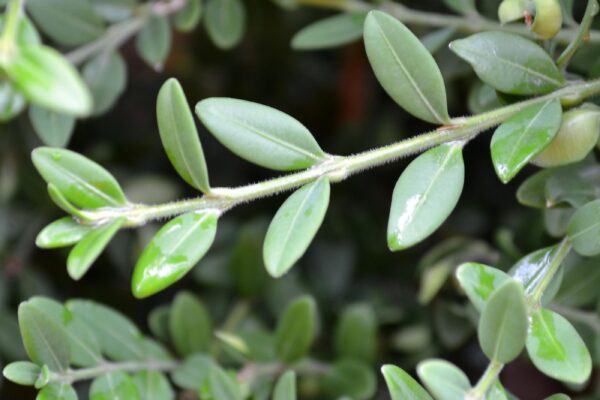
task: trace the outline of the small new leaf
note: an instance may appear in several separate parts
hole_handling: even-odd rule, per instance
[[[472,388],[468,378],[463,371],[451,363],[444,360],[436,359],[431,359],[418,364],[417,371],[419,377],[429,391],[437,400],[463,400],[468,397],[467,393]]]
[[[71,217],[64,217],[46,226],[37,236],[36,241],[36,245],[41,248],[49,249],[69,246],[74,244],[81,240],[86,234],[93,230],[93,227],[81,224]]]

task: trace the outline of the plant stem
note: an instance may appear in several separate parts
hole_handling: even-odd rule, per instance
[[[0,63],[5,63],[9,61],[14,51],[17,38],[18,28],[25,0],[11,0],[7,6],[4,29],[0,38]]]
[[[496,360],[492,360],[488,366],[486,370],[480,379],[475,387],[469,392],[465,398],[467,400],[483,400],[486,398],[486,394],[489,390],[495,383],[504,365]]]
[[[68,370],[64,373],[52,373],[49,383],[63,382],[64,383],[72,383],[77,381],[93,379],[108,373],[120,371],[133,373],[143,371],[158,371],[165,372],[172,371],[181,364],[177,361],[168,361],[147,360],[143,361],[119,362],[105,362],[97,366],[73,370]]]
[[[569,44],[557,59],[557,65],[562,68],[565,69],[573,56],[577,50],[587,39],[594,17],[598,12],[600,7],[597,0],[589,0],[580,26],[576,36]]]
[[[530,31],[528,27],[522,24],[503,24],[486,18],[477,13],[473,13],[463,16],[427,12],[410,9],[401,4],[389,1],[377,4],[373,4],[358,0],[354,1],[329,1],[299,0],[301,4],[326,8],[347,12],[367,12],[373,10],[380,10],[388,13],[404,23],[432,27],[451,27],[466,33],[473,33],[492,30],[513,33],[537,39],[536,35]],[[554,38],[558,43],[568,44],[577,33],[577,28],[562,29]],[[600,43],[600,31],[589,31],[589,43]]]
[[[571,243],[568,237],[565,237],[560,243],[553,255],[553,258],[547,270],[533,291],[528,301],[532,307],[539,307],[543,294],[549,285],[559,269],[562,263],[570,251],[572,247]]]
[[[572,84],[546,95],[516,103],[475,116],[451,119],[452,124],[414,137],[385,146],[346,157],[332,156],[326,161],[307,170],[256,183],[235,188],[213,188],[211,192],[202,197],[156,205],[132,204],[122,208],[110,208],[82,211],[84,223],[95,224],[121,217],[126,217],[125,227],[133,227],[143,225],[149,221],[173,216],[192,211],[211,210],[220,214],[240,204],[303,186],[321,177],[327,177],[332,182],[339,182],[366,169],[382,165],[409,155],[414,154],[444,143],[470,140],[482,132],[499,124],[525,108],[552,99],[568,98],[574,96],[586,98],[600,93],[600,80]]]

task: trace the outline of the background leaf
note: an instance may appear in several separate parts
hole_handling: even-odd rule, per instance
[[[146,400],[175,400],[175,394],[167,378],[162,373],[155,371],[141,371],[134,376],[133,380],[141,399]]]
[[[169,320],[169,330],[171,339],[175,348],[180,355],[187,355],[198,352],[208,352],[212,337],[212,322],[209,314],[204,305],[196,297],[191,294],[186,292],[182,292],[177,295],[171,308]]]
[[[71,217],[63,217],[46,226],[38,235],[36,239],[36,244],[38,247],[47,249],[70,246],[76,243],[94,228],[78,223]]]
[[[48,385],[41,389],[36,398],[36,400],[77,400],[78,398],[77,394],[73,387],[69,384],[63,383],[54,383],[49,385]]]
[[[217,366],[212,367],[209,377],[209,384],[212,397],[216,399],[231,400],[242,400],[243,398],[239,385],[235,379],[235,375],[232,376],[227,374],[223,369]]]
[[[462,288],[465,292],[471,302],[479,312],[481,312],[490,296],[493,292],[505,282],[512,278],[502,271],[480,263],[466,263],[459,266],[456,272],[456,276]]]
[[[580,208],[575,212],[568,225],[567,232],[568,236],[572,242],[573,248],[580,254],[586,256],[592,256],[600,254],[600,200],[595,200]]]
[[[376,378],[372,370],[368,365],[356,360],[348,359],[335,362],[330,368],[327,374],[325,374],[323,384],[328,394],[333,398],[338,398],[345,396],[358,400],[364,400],[371,399],[376,391]]]
[[[392,400],[403,400],[407,399],[416,400],[432,400],[431,396],[409,375],[401,369],[392,365],[384,365],[381,370],[388,388]]]
[[[468,378],[463,371],[451,363],[444,360],[434,359],[419,362],[417,369],[418,376],[425,385],[429,391],[438,400],[463,400],[471,388],[471,385]]]
[[[378,340],[378,327],[375,312],[370,305],[363,303],[357,303],[347,306],[342,312],[334,332],[334,346],[337,356],[344,358],[353,358],[367,362],[372,362],[376,355]]]
[[[211,39],[216,46],[224,50],[234,48],[240,41],[245,31],[246,19],[246,13],[244,5],[240,0],[208,0],[205,6],[204,21],[206,30]]]
[[[118,99],[125,90],[127,82],[127,66],[122,56],[117,51],[111,51],[107,52],[102,52],[87,62],[82,69],[82,75],[91,92],[93,99],[93,110],[92,114],[96,116],[104,114],[114,106]]]
[[[66,147],[70,140],[75,126],[75,118],[69,115],[51,111],[32,104],[29,108],[29,118],[35,132],[44,144],[53,147]]]
[[[131,378],[128,374],[121,371],[115,371],[99,377],[93,380],[90,388],[89,395],[90,400],[126,399],[129,400],[142,400],[136,386]]]
[[[188,0],[183,8],[175,14],[173,18],[175,27],[179,30],[183,32],[189,32],[193,30],[197,26],[201,19],[203,10],[203,4],[202,0]]]
[[[169,23],[167,17],[163,16],[153,16],[147,24],[142,29],[137,36],[135,41],[136,49],[141,58],[150,66],[157,70],[162,70],[165,61],[170,51],[172,39],[172,35]]]
[[[315,50],[335,48],[355,41],[362,37],[365,16],[361,14],[339,14],[331,17],[324,18],[305,27],[295,34],[291,43],[291,47],[296,50]]]
[[[276,384],[273,391],[273,400],[296,400],[296,373],[292,370],[290,370],[285,373],[281,375]]]
[[[277,325],[275,342],[277,357],[282,361],[289,364],[298,360],[303,357],[310,347],[315,337],[316,319],[316,307],[314,299],[307,296],[303,296],[290,303],[284,313],[280,318]]]

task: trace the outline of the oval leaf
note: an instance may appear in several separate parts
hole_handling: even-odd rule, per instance
[[[107,52],[102,52],[85,64],[82,69],[83,78],[90,89],[93,99],[93,115],[101,115],[108,111],[116,102],[125,89],[127,80],[127,66],[122,56],[117,51],[111,51]]]
[[[267,271],[274,277],[282,277],[304,253],[313,239],[322,223],[329,204],[330,185],[327,178],[320,179],[299,189],[287,199],[277,212],[270,225],[264,241],[263,254]]]
[[[29,108],[29,118],[36,134],[45,145],[55,147],[66,147],[72,135],[75,125],[75,118],[72,116],[51,111],[32,104]]]
[[[509,275],[502,271],[479,263],[466,263],[459,266],[456,272],[456,276],[462,288],[471,302],[477,310],[481,312],[490,296],[493,292],[505,282],[511,279]]]
[[[175,218],[162,227],[143,251],[135,267],[132,279],[132,290],[134,295],[139,298],[147,297],[160,291],[182,278],[186,273],[196,265],[212,245],[216,232],[218,217],[218,213],[213,210],[191,212]]]
[[[559,99],[553,99],[542,103],[528,107],[507,120],[495,131],[491,143],[491,154],[496,173],[503,183],[510,181],[530,160],[550,143],[560,128],[562,111]]]
[[[537,44],[516,34],[501,32],[483,32],[472,35],[465,39],[456,40],[450,43],[450,49],[463,59],[471,64],[479,78],[501,92],[520,95],[529,95],[546,93],[558,88],[564,83],[564,79],[551,57]]]
[[[136,374],[133,378],[134,383],[137,388],[140,398],[144,400],[175,400],[175,394],[170,383],[164,374],[156,371],[143,371]]]
[[[337,324],[334,335],[334,347],[338,356],[342,358],[354,358],[368,362],[372,362],[376,355],[378,339],[377,336],[377,322],[374,309],[369,305],[357,303],[346,307],[343,311]]]
[[[177,352],[183,356],[199,352],[208,352],[212,337],[212,322],[209,314],[205,306],[196,297],[191,294],[186,292],[182,292],[177,295],[171,309],[169,319],[169,327],[170,337]]]
[[[41,372],[41,367],[33,363],[25,361],[18,361],[8,364],[3,370],[3,376],[8,380],[12,382],[16,383],[20,385],[33,386],[37,380]]]
[[[210,392],[213,399],[232,400],[243,400],[240,386],[235,377],[235,375],[230,375],[217,365],[214,365],[210,372],[209,379]]]
[[[446,100],[446,94],[442,75],[433,57],[414,34],[399,21],[393,17],[380,11],[373,11],[368,14],[364,28],[364,41],[368,57],[375,74],[381,85],[392,98],[403,108],[412,115],[429,122],[443,124],[449,122]]]
[[[205,193],[210,191],[207,166],[193,117],[188,105],[187,100],[179,82],[175,79],[171,78],[164,83],[159,92],[157,100],[157,118],[160,136],[167,155],[172,164],[182,178],[189,184]]]
[[[0,83],[0,122],[7,122],[14,118],[22,112],[26,105],[25,98],[14,87],[9,81],[5,80]]]
[[[274,388],[273,393],[272,400],[296,400],[297,396],[296,383],[296,375],[294,371],[290,370],[283,374],[278,380]]]
[[[358,40],[363,35],[363,27],[365,16],[361,14],[341,14],[323,19],[307,26],[294,35],[291,45],[293,49],[300,50],[315,50],[333,48],[341,46]]]
[[[170,51],[172,39],[172,32],[168,20],[166,16],[153,16],[137,35],[135,43],[137,52],[148,65],[157,70],[162,70],[165,61]]]
[[[585,205],[577,210],[569,222],[567,230],[567,234],[571,241],[575,250],[580,254],[586,256],[594,256],[600,254],[600,200],[595,200]]]
[[[41,391],[37,394],[36,400],[77,400],[78,398],[77,394],[74,388],[70,384],[64,383],[53,383],[43,387]]]
[[[64,247],[72,245],[76,243],[80,240],[93,229],[91,226],[81,224],[71,217],[64,217],[49,224],[39,233],[36,239],[36,245],[41,248],[47,248],[45,249]]]
[[[112,372],[94,379],[90,387],[89,396],[90,400],[124,399],[131,400],[141,400],[141,397],[133,380],[127,373],[120,371]]]
[[[229,49],[235,47],[241,40],[245,29],[246,19],[246,13],[244,4],[239,0],[207,0],[205,7],[205,14],[204,18],[206,31],[215,45],[222,49]]]
[[[286,114],[273,108],[259,104],[241,100],[226,98],[211,98],[199,102],[196,107],[196,113],[203,123],[222,144],[240,157],[263,167],[285,171],[297,170],[307,168],[325,160],[327,156],[321,149],[309,131],[298,121]]]
[[[399,178],[394,190],[387,231],[388,245],[392,251],[398,251],[414,245],[427,237],[437,229],[451,213],[459,199],[464,183],[464,167],[461,145],[453,144],[445,144],[425,152],[412,161]]]
[[[214,364],[214,362],[212,358],[204,354],[195,354],[184,359],[182,363],[171,373],[171,377],[174,383],[180,387],[185,389],[196,390],[206,381]]]
[[[431,396],[426,392],[418,382],[414,380],[411,376],[401,369],[392,365],[384,365],[381,369],[392,400],[432,400]]]
[[[305,355],[314,340],[316,325],[316,306],[313,298],[305,296],[294,301],[286,308],[277,325],[275,341],[276,351],[277,356],[282,362],[291,363],[298,360]]]
[[[198,24],[202,16],[203,6],[202,0],[188,0],[183,8],[176,13],[173,17],[173,21],[175,26],[179,31],[186,32],[192,31]]]
[[[417,367],[417,373],[420,379],[437,400],[463,400],[468,397],[467,394],[471,388],[471,385],[468,378],[463,371],[451,363],[444,360],[432,359],[419,363]]]
[[[517,357],[525,346],[525,341],[527,336],[528,318],[524,292],[521,284],[513,280],[509,280],[503,284],[491,294],[483,309],[479,323],[478,332],[479,343],[484,353],[492,360],[502,363],[508,363]]]
[[[372,399],[377,388],[377,384],[375,375],[370,365],[356,360],[349,359],[337,361],[332,364],[323,378],[323,384],[324,388],[331,398],[339,399],[345,396],[352,399],[361,400]]]
[[[563,317],[558,314],[546,309],[539,309],[531,315],[531,325],[527,341],[527,350],[530,358],[538,370],[551,377],[566,382],[582,384],[590,377],[592,367],[590,354],[585,344],[573,326]]]

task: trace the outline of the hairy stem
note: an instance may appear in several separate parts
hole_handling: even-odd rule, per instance
[[[367,169],[385,164],[441,144],[456,141],[468,141],[480,133],[501,123],[526,107],[553,99],[569,98],[573,96],[586,98],[600,93],[600,80],[572,84],[546,95],[516,103],[475,116],[452,119],[451,124],[429,132],[379,148],[348,156],[333,156],[326,161],[309,169],[253,184],[232,188],[213,188],[211,193],[201,197],[156,205],[132,204],[122,208],[108,208],[82,211],[86,223],[96,224],[122,217],[126,218],[125,227],[140,226],[150,221],[173,216],[192,211],[205,210],[215,210],[222,213],[238,205],[299,187],[325,176],[332,182],[338,182]]]

